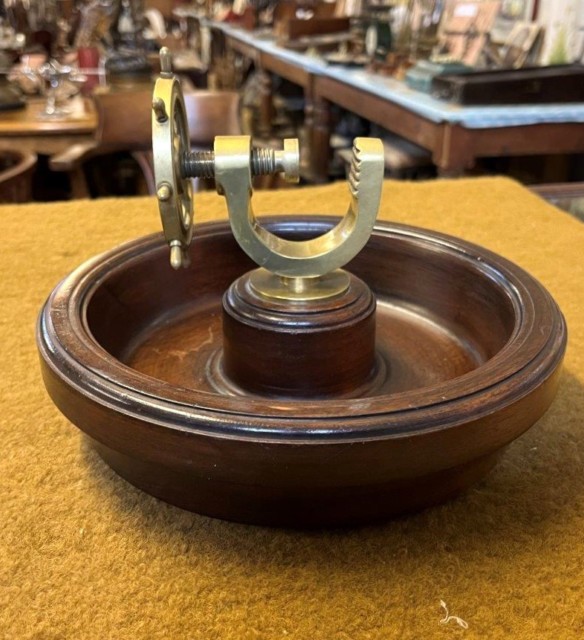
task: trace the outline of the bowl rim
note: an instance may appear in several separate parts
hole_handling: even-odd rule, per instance
[[[273,440],[301,436],[314,439],[338,440],[409,436],[467,423],[471,409],[474,420],[489,415],[523,398],[549,378],[561,363],[566,346],[567,330],[561,311],[551,296],[537,280],[517,265],[487,249],[452,236],[403,224],[377,222],[372,236],[388,239],[395,237],[455,256],[483,274],[510,297],[515,315],[515,326],[509,339],[499,352],[475,369],[456,378],[434,385],[366,399],[291,401],[231,397],[179,387],[140,373],[116,359],[95,340],[87,324],[85,311],[93,293],[107,275],[152,251],[166,250],[162,234],[158,233],[133,240],[85,262],[56,286],[41,311],[37,327],[37,343],[44,362],[64,382],[93,401],[152,424],[192,432],[211,433],[215,436]],[[273,231],[298,230],[324,231],[339,219],[332,216],[275,216],[261,220]],[[221,221],[197,226],[195,241],[202,241],[216,234],[230,234],[229,222]]]

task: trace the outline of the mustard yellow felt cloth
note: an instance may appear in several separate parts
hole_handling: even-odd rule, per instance
[[[386,182],[380,217],[447,232],[484,245],[526,268],[548,288],[566,315],[570,337],[563,378],[557,399],[545,418],[511,446],[488,478],[454,502],[379,526],[348,530],[302,532],[238,525],[187,513],[150,497],[118,478],[84,443],[81,433],[63,418],[45,393],[39,371],[34,335],[35,318],[45,298],[61,278],[81,262],[124,241],[160,229],[155,201],[148,198],[1,207],[0,384],[0,639],[256,639],[289,638],[311,640],[467,638],[584,639],[584,226],[507,179],[479,179],[415,184]],[[347,185],[255,194],[257,213],[292,212],[344,213],[348,202]],[[210,192],[197,198],[196,218],[200,221],[226,216],[224,200]],[[439,601],[464,622],[446,617]]]

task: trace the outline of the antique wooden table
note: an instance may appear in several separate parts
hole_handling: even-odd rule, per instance
[[[213,28],[220,29],[233,50],[253,60],[257,68],[274,73],[304,88],[306,102],[306,123],[311,147],[309,176],[316,182],[327,181],[331,124],[330,107],[335,104],[369,120],[431,151],[433,160],[441,175],[460,175],[472,168],[478,158],[584,152],[584,104],[570,104],[464,107],[442,102],[409,88],[402,82],[361,70],[327,65],[324,60],[277,46],[272,40],[255,38],[254,34],[222,23],[212,23]],[[270,85],[267,79],[263,86],[263,115],[269,116]]]
[[[52,155],[68,149],[71,145],[91,141],[97,126],[98,118],[92,101],[78,96],[71,104],[71,114],[65,118],[59,118],[49,119],[41,117],[45,102],[43,99],[29,99],[24,109],[0,113],[0,149],[17,149],[45,155]]]

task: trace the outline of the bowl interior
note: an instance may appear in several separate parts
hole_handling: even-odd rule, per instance
[[[370,286],[377,298],[376,328],[378,372],[370,389],[356,391],[355,395],[376,397],[432,386],[452,380],[478,368],[496,355],[510,339],[517,324],[518,311],[508,281],[480,257],[412,233],[374,234],[366,247],[347,268]],[[235,386],[218,384],[214,371],[221,359],[221,302],[223,293],[233,280],[254,266],[233,240],[228,225],[195,238],[191,250],[192,263],[190,269],[175,271],[169,267],[167,248],[162,242],[152,244],[149,250],[117,264],[102,277],[85,300],[86,327],[99,345],[120,362],[140,373],[184,389],[215,394],[236,395],[245,393]],[[272,230],[283,236],[300,239],[317,235],[330,227],[330,223],[322,220],[293,224],[281,221],[272,224]]]

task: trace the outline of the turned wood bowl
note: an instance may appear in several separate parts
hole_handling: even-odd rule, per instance
[[[368,386],[339,397],[310,400],[253,395],[228,382],[221,372],[221,298],[233,280],[254,267],[233,239],[228,222],[200,225],[190,248],[192,267],[175,272],[168,265],[168,249],[160,234],[138,239],[83,264],[55,288],[40,314],[37,337],[44,380],[50,396],[65,416],[85,433],[101,457],[122,477],[149,493],[178,506],[210,516],[250,523],[293,526],[343,525],[375,521],[447,500],[485,475],[508,444],[535,423],[549,407],[556,391],[566,340],[566,327],[560,310],[547,291],[529,274],[496,254],[456,238],[402,225],[378,224],[364,250],[346,268],[367,283],[376,296],[376,374]],[[305,239],[326,232],[336,221],[332,218],[268,218],[263,224],[284,238]]]

